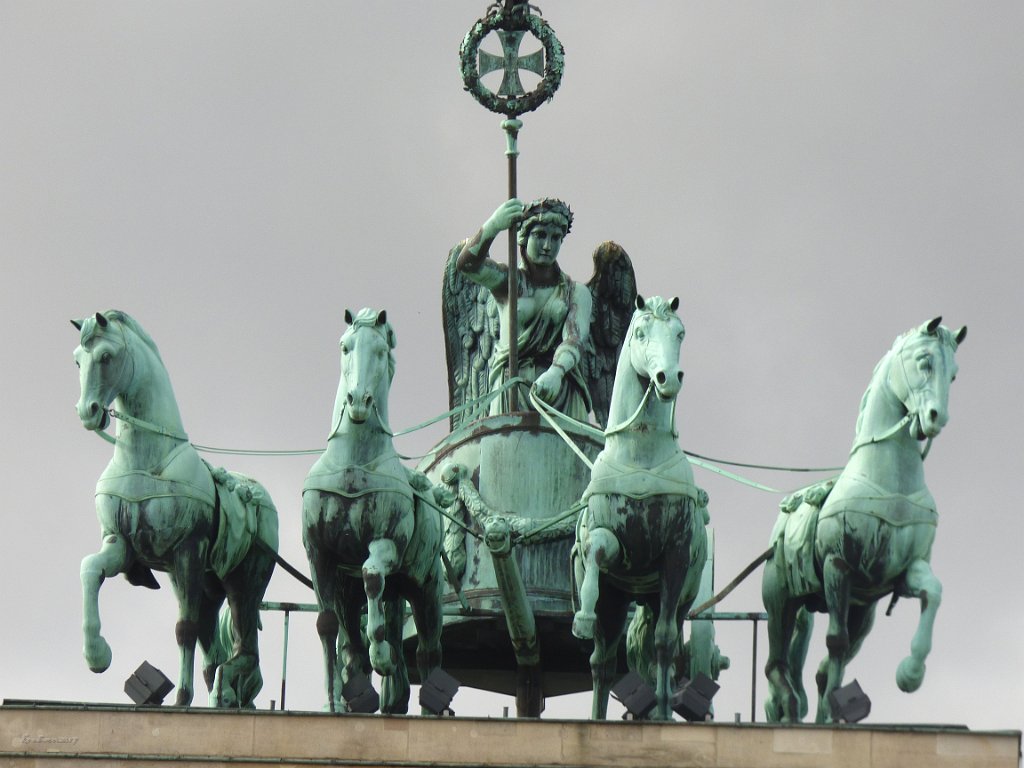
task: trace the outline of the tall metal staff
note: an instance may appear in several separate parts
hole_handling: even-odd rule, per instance
[[[517,181],[518,133],[523,124],[517,116],[534,110],[552,97],[560,84],[564,65],[564,50],[546,21],[531,12],[539,9],[522,0],[505,0],[491,5],[484,17],[478,20],[467,34],[460,49],[461,68],[465,87],[481,105],[492,111],[507,116],[500,124],[506,135],[506,153],[508,168],[507,195],[509,199],[517,197]],[[518,223],[508,229],[508,312],[509,378],[518,376],[518,274],[517,241]],[[528,31],[543,45],[543,49],[522,57],[519,53],[521,41]],[[501,41],[502,55],[496,55],[480,50],[480,44],[491,32],[495,32]],[[518,70],[526,70],[541,76],[541,81],[533,91],[525,93]],[[497,93],[490,91],[480,82],[483,75],[502,70],[503,76]],[[518,391],[514,386],[509,392],[510,411],[518,410]]]

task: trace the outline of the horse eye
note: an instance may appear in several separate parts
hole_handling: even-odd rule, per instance
[[[642,329],[638,329],[636,332],[635,337],[639,340],[643,340],[645,337],[644,331]]]
[[[111,361],[112,357],[111,353],[106,352],[101,355],[100,362],[103,364],[107,364]]]

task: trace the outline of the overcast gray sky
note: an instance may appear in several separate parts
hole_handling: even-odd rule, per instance
[[[191,440],[224,448],[317,448],[325,440],[338,377],[337,343],[345,308],[386,307],[400,340],[390,419],[397,430],[447,409],[439,298],[441,268],[450,245],[476,229],[505,195],[501,121],[462,91],[458,45],[487,2],[68,2],[0,0],[0,295],[8,320],[0,389],[6,413],[0,451],[4,492],[0,568],[3,599],[1,697],[126,702],[122,682],[144,658],[173,676],[175,605],[168,586],[156,594],[110,580],[101,592],[101,611],[115,660],[106,675],[92,675],[81,658],[79,561],[99,544],[92,489],[112,449],[79,426],[71,318],[114,307],[133,313],[160,345]],[[911,696],[896,690],[894,669],[909,647],[919,608],[909,600],[883,618],[848,671],[873,698],[873,723],[955,723],[986,729],[1024,727],[1024,599],[1021,595],[1020,380],[1024,370],[1019,318],[1024,189],[1024,6],[1014,2],[548,2],[540,6],[566,48],[565,78],[555,100],[523,118],[520,196],[559,196],[571,203],[577,219],[562,251],[562,266],[579,280],[589,277],[592,248],[614,238],[633,256],[641,293],[678,295],[687,332],[678,423],[686,449],[740,461],[802,466],[841,465],[851,444],[859,401],[873,367],[897,334],[938,314],[971,328],[950,400],[951,420],[925,465],[941,516],[932,563],[945,588],[924,688]],[[723,585],[766,546],[779,499],[699,470],[717,534],[717,580]],[[263,481],[279,506],[283,555],[306,570],[299,529],[300,490],[312,458],[213,458]],[[309,615],[292,619],[288,705],[314,711],[323,705],[319,644]],[[733,661],[716,702],[720,719],[750,712],[751,630],[745,625],[718,628],[720,644]],[[271,614],[262,637],[266,683],[259,706],[279,697],[282,621]],[[460,714],[498,715],[512,700],[463,691],[454,703]],[[761,610],[759,578],[751,578],[719,608],[731,611]],[[278,572],[268,598],[311,602],[311,592]],[[584,717],[590,706],[586,696],[548,702],[548,715]],[[444,431],[403,437],[399,450],[422,454]],[[805,476],[750,473],[775,488],[794,488]],[[824,651],[820,619],[806,679]],[[766,641],[762,627],[757,667],[763,666]],[[765,684],[758,670],[758,719]]]

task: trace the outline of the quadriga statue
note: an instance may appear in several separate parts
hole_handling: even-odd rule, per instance
[[[809,488],[785,500],[772,535],[774,553],[765,566],[762,589],[768,620],[769,655],[765,669],[770,689],[765,711],[770,721],[795,722],[807,714],[808,704],[802,676],[812,625],[811,611],[828,613],[829,623],[826,638],[828,653],[819,666],[816,677],[818,692],[817,723],[832,721],[829,695],[842,685],[846,664],[855,656],[872,627],[878,600],[887,595],[919,598],[922,610],[909,655],[898,666],[896,678],[899,689],[912,693],[922,684],[942,589],[929,564],[938,519],[935,502],[925,484],[920,440],[932,441],[946,423],[949,386],[957,374],[955,353],[966,337],[966,326],[955,332],[941,326],[939,317],[899,337],[877,365],[861,404],[854,442],[846,467],[836,480]]]
[[[152,571],[167,571],[180,607],[175,632],[181,655],[176,705],[192,703],[195,647],[198,642],[205,656],[204,674],[212,705],[220,707],[250,707],[262,686],[258,647],[259,606],[274,568],[278,539],[277,512],[268,494],[258,483],[241,475],[213,468],[200,458],[186,436],[166,368],[152,339],[129,314],[113,310],[72,322],[80,332],[80,344],[73,355],[80,370],[81,397],[76,408],[84,428],[103,431],[113,414],[119,421],[113,457],[97,483],[95,501],[102,534],[101,551],[85,557],[80,568],[84,602],[84,655],[91,670],[102,673],[111,665],[111,648],[100,632],[98,592],[104,580],[122,572],[131,584],[159,589]],[[225,599],[230,612],[231,648],[221,645],[217,614]]]

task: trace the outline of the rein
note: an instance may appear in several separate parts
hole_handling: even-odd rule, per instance
[[[173,431],[151,422],[146,421],[118,411],[113,408],[109,408],[108,412],[111,417],[134,426],[150,432],[174,439],[188,442],[189,438],[186,434]]]

